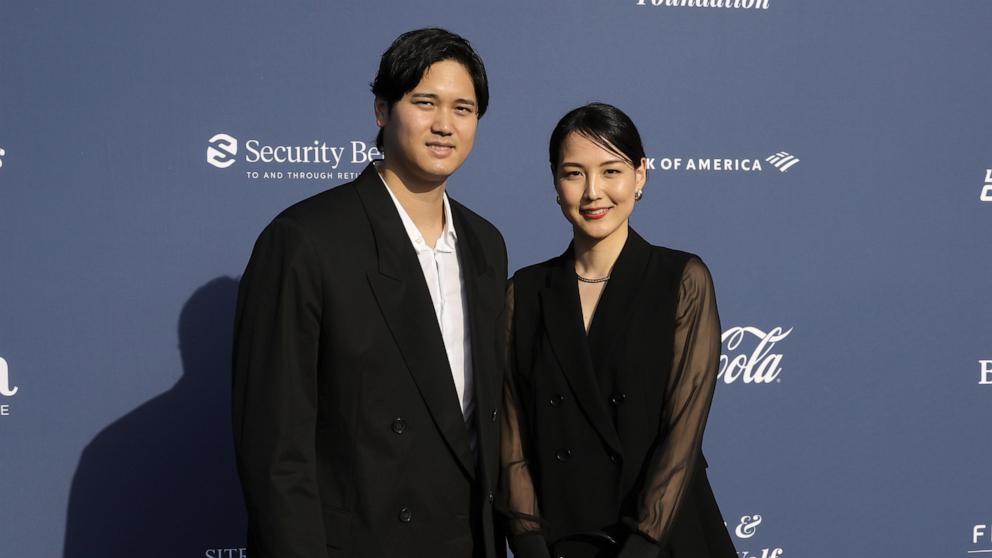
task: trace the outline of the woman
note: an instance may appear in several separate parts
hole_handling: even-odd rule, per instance
[[[629,227],[628,220],[646,185],[646,160],[637,129],[625,114],[611,105],[595,103],[573,110],[562,118],[551,136],[549,153],[560,209],[573,228],[573,242],[561,256],[516,272],[507,295],[508,362],[502,444],[503,476],[502,498],[511,548],[518,558],[549,556],[572,558],[653,557],[737,557],[706,477],[701,441],[716,381],[721,333],[710,274],[700,259],[692,254],[650,245]]]

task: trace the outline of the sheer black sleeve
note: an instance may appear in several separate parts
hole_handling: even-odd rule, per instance
[[[694,258],[687,263],[682,276],[677,309],[672,371],[667,385],[659,434],[661,441],[651,457],[647,476],[640,497],[637,516],[626,521],[633,530],[620,552],[620,558],[656,557],[667,544],[673,521],[681,506],[701,454],[702,437],[716,384],[721,344],[721,331],[711,276],[703,261]]]
[[[515,363],[513,322],[514,306],[514,286],[511,280],[507,289],[505,313],[506,343],[504,355],[505,372],[504,391],[504,411],[501,426],[501,442],[500,511],[506,521],[508,540],[515,558],[536,558],[549,557],[545,533],[540,515],[535,488],[526,453],[527,443],[526,422],[519,393],[517,389],[518,381]]]

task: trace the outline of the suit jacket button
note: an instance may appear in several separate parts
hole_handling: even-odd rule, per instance
[[[413,518],[413,514],[408,508],[404,507],[399,511],[398,517],[399,521],[403,523],[410,523]]]
[[[406,421],[401,418],[397,418],[392,421],[391,427],[393,432],[399,435],[404,433],[407,427]]]
[[[488,500],[491,504],[494,500],[494,494],[492,490],[491,489],[488,493]]]
[[[556,394],[549,399],[549,404],[553,407],[558,407],[566,398],[565,394]]]
[[[616,464],[620,462],[620,457],[618,454],[610,452],[609,456],[610,462]]]
[[[555,451],[555,460],[560,463],[567,462],[571,458],[572,454],[572,450],[565,448]]]
[[[491,420],[492,422],[496,422],[498,413],[497,409],[493,408],[491,411]]]
[[[613,393],[610,398],[610,403],[615,407],[620,405],[624,402],[627,397],[625,393],[617,391]]]

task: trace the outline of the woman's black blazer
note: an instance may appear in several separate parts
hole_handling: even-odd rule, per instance
[[[508,294],[508,369],[502,443],[502,505],[510,520],[511,546],[518,556],[545,555],[544,545],[555,543],[556,556],[652,556],[735,557],[736,553],[707,480],[701,450],[702,437],[715,386],[719,359],[721,333],[710,272],[698,257],[688,253],[650,245],[631,229],[598,304],[587,336],[584,328],[571,247],[561,256],[516,272]],[[595,544],[562,540],[596,531],[617,541],[615,549],[598,550]]]

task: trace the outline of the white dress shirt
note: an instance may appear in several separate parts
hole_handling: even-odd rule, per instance
[[[474,430],[469,424],[474,411],[473,382],[468,316],[465,306],[465,289],[457,252],[457,233],[454,227],[448,195],[443,194],[444,228],[433,249],[427,244],[419,230],[396,197],[383,180],[383,184],[393,201],[416,253],[432,300],[437,320],[442,334],[444,345],[463,415],[470,432],[470,441],[474,441]]]

